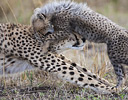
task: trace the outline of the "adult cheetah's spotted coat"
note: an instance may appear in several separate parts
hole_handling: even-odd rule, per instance
[[[10,23],[6,24],[0,24],[0,55],[1,55],[0,59],[2,63],[0,63],[0,73],[3,73],[3,70],[7,73],[11,71],[15,70],[15,72],[18,72],[20,69],[17,69],[17,67],[20,68],[25,67],[20,63],[25,63],[25,66],[41,69],[54,74],[58,76],[60,79],[65,80],[71,83],[73,83],[85,88],[90,88],[99,93],[108,93],[115,92],[115,88],[111,87],[112,86],[108,83],[106,83],[107,81],[100,79],[102,81],[99,81],[99,77],[92,73],[91,73],[84,68],[84,72],[83,72],[77,68],[81,68],[76,64],[72,63],[67,60],[62,56],[58,56],[49,52],[47,52],[47,47],[49,46],[46,42],[46,46],[44,43],[33,38],[34,32],[31,26],[20,25],[12,24],[8,24]],[[27,67],[24,69],[21,70],[23,70],[27,69]],[[4,63],[4,61],[8,61],[6,62]],[[73,42],[72,46],[74,44]],[[4,57],[5,55],[5,59]]]

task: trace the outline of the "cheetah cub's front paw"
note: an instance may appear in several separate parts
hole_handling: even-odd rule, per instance
[[[118,88],[122,88],[123,87],[126,80],[124,77],[118,77],[118,81],[116,86],[114,87]]]

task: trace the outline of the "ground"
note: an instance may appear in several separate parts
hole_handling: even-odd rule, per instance
[[[3,77],[0,78],[0,100],[43,100],[94,100],[128,100],[128,92],[125,91],[118,94],[110,95],[104,95],[96,94],[92,91],[90,90],[86,90],[82,88],[78,88],[78,87],[68,83],[65,83],[59,80],[50,74],[42,71],[36,70],[32,71],[26,72],[8,77],[7,78]],[[98,74],[111,82],[116,83],[115,77],[113,73],[114,73],[106,52],[106,47],[103,43],[99,45],[91,43],[88,43],[83,51],[77,51],[73,50],[67,51],[63,53],[67,58],[71,59],[75,62],[78,63],[83,66],[87,65],[89,70]],[[27,1],[22,2],[22,0],[16,1],[18,0],[11,0],[11,2],[5,2],[6,0],[0,4],[0,8],[2,6],[9,21],[10,22],[16,22],[16,20],[20,23],[27,24],[29,23],[30,17],[32,14],[32,10],[36,7],[43,3],[40,2],[46,0],[39,0],[36,2],[38,0],[32,0],[34,2],[28,3],[31,0],[25,0]],[[118,3],[110,2],[108,1],[110,0],[103,0],[103,2],[100,1],[102,0],[98,0],[95,3],[90,1],[88,4],[89,5],[95,10],[108,17],[115,22],[124,27],[128,28],[128,24],[127,17],[128,19],[128,14],[127,12],[128,8],[126,8],[125,4],[127,4],[127,0],[122,0],[111,0],[114,1],[118,1]],[[0,12],[0,22],[7,22],[7,21],[2,12]],[[128,78],[126,84],[128,87]],[[11,8],[11,11],[8,5],[9,4]],[[25,12],[29,12],[26,15]],[[78,2],[85,1],[83,0],[82,0]],[[30,91],[27,90],[30,89]],[[16,5],[13,4],[18,4]],[[128,69],[127,72],[128,74]]]

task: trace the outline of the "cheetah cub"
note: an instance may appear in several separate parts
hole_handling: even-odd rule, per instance
[[[64,35],[57,35],[59,38],[66,34],[67,30],[70,34],[78,33],[76,34],[79,34],[85,39],[91,42],[100,43],[104,43],[107,45],[107,49],[108,55],[110,59],[112,65],[113,65],[115,73],[117,76],[117,83],[116,87],[118,88],[124,84],[126,78],[126,74],[123,65],[128,65],[128,30],[116,24],[107,18],[102,15],[97,13],[91,9],[85,4],[80,3],[80,4],[74,2],[68,1],[62,1],[58,2],[56,1],[51,3],[50,3],[40,8],[35,9],[35,11],[32,17],[31,21],[34,22],[35,19],[40,18],[40,20],[42,19],[41,18],[36,16],[43,15],[54,27],[54,31],[61,30],[63,34]],[[43,26],[46,23],[41,23],[41,21],[39,21]]]

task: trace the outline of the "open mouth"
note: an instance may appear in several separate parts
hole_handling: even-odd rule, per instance
[[[80,45],[82,46],[76,46],[79,47],[83,47],[85,45]]]
[[[72,47],[84,47],[84,43],[83,45],[78,45]]]
[[[72,46],[72,49],[79,50],[83,50],[84,46],[84,44],[82,45]]]

